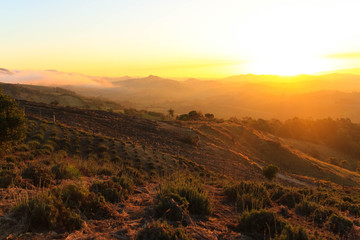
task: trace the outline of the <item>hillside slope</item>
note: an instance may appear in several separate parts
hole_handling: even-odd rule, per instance
[[[156,148],[173,155],[181,155],[207,167],[211,170],[235,177],[241,177],[247,179],[261,179],[261,167],[272,163],[279,166],[283,174],[292,174],[314,178],[321,180],[330,180],[336,183],[354,186],[360,186],[360,174],[347,170],[312,157],[307,153],[283,143],[284,140],[269,134],[265,134],[236,123],[228,122],[157,122],[125,115],[101,111],[83,110],[60,107],[53,107],[46,105],[22,101],[21,105],[25,107],[28,115],[37,117],[41,111],[42,117],[51,121],[54,113],[57,122],[81,129],[107,135],[107,136],[125,139],[131,139],[143,145]]]
[[[359,175],[355,173],[310,157],[300,147],[290,146],[291,141],[260,132],[240,124],[220,121],[160,122],[98,110],[88,110],[50,105],[25,101],[18,101],[28,116],[26,137],[22,143],[14,148],[12,152],[0,155],[0,239],[164,239],[295,239],[337,239],[342,238],[359,239],[360,233],[359,221],[360,211]],[[281,168],[274,183],[266,180],[262,174],[262,167],[273,162]]]
[[[72,91],[57,87],[50,87],[33,85],[17,84],[10,84],[0,83],[0,88],[4,94],[8,95],[18,100],[25,100],[49,104],[55,102],[61,106],[65,106],[85,108],[92,109],[98,109],[109,110],[107,109],[120,110],[124,108],[121,105],[112,101],[107,100],[100,98],[88,97],[84,97]]]

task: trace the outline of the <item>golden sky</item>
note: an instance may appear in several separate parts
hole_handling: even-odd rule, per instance
[[[360,33],[359,29],[360,17],[360,1],[334,0],[191,0],[174,1],[158,0],[99,1],[71,0],[54,1],[39,0],[2,1],[0,12],[0,67],[12,69],[29,70],[55,69],[61,71],[103,76],[120,76],[124,75],[143,76],[152,74],[167,77],[194,77],[207,78],[249,73],[289,75],[302,74],[311,74],[342,69],[356,69],[351,71],[359,73],[360,63]]]

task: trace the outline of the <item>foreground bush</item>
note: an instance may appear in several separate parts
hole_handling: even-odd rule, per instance
[[[113,180],[103,181],[98,181],[94,182],[90,188],[90,192],[91,191],[95,193],[99,193],[108,201],[113,203],[118,202],[125,200],[132,191],[133,190],[133,186],[132,181],[128,178],[124,176],[122,177],[115,177],[111,179]]]
[[[228,198],[231,201],[236,205],[238,210],[242,211],[256,209],[261,209],[266,207],[270,205],[270,199],[269,194],[267,190],[264,185],[252,182],[242,181],[242,182],[229,186],[224,189],[224,193]]]
[[[319,205],[313,202],[304,200],[300,203],[296,205],[295,210],[297,214],[308,217],[312,215],[315,211],[316,210],[321,207]]]
[[[167,184],[168,185],[163,185],[157,197],[159,201],[157,208],[165,210],[167,206],[171,207],[170,203],[172,198],[176,203],[183,207],[183,210],[188,210],[190,213],[205,216],[212,214],[212,208],[210,200],[207,194],[202,187],[200,183],[197,183],[191,179],[185,180],[179,180],[173,181]],[[159,211],[158,214],[162,214]]]
[[[184,231],[180,228],[175,228],[168,224],[167,222],[166,222],[159,221],[148,224],[145,229],[140,232],[136,239],[141,240],[186,240],[190,239]]]
[[[277,235],[281,233],[285,225],[285,222],[278,218],[273,212],[262,209],[263,210],[252,210],[249,212],[247,211],[243,212],[239,218],[238,230],[247,234],[257,239],[266,239],[273,238]]]
[[[353,222],[347,218],[344,217],[340,215],[334,214],[332,214],[329,219],[330,230],[333,232],[342,236],[344,236],[348,235],[348,234],[352,228],[353,224]]]
[[[63,187],[59,187],[30,199],[26,199],[24,200],[13,208],[12,213],[16,219],[23,219],[25,224],[29,226],[31,230],[48,230],[46,229],[65,231],[63,230],[72,231],[80,228],[83,224],[82,216],[92,219],[100,219],[109,216],[109,212],[105,205],[105,200],[102,198],[90,192],[86,188],[71,184]]]
[[[30,228],[30,230],[43,230],[47,229],[60,230],[66,230],[70,231],[81,228],[83,221],[79,215],[74,211],[66,207],[62,201],[51,193],[46,193],[30,200],[24,202],[14,207],[13,212],[16,218],[24,218],[25,222]]]
[[[1,170],[0,171],[0,188],[6,188],[9,186],[13,184],[16,185],[20,184],[22,179],[21,178],[17,172],[13,170],[7,169],[3,169]]]
[[[189,202],[185,199],[187,198],[182,197],[177,193],[164,193],[164,194],[158,196],[158,203],[155,207],[155,211],[156,217],[163,217],[169,220],[174,221],[179,221],[186,220],[184,219],[187,213],[189,206]]]
[[[81,175],[78,169],[73,166],[72,166],[68,164],[60,163],[58,164],[57,164],[51,168],[52,173],[54,174],[56,179],[75,179],[80,177]]]
[[[293,227],[290,225],[286,225],[282,231],[281,234],[275,237],[275,240],[306,240],[310,239],[305,229],[301,227]]]
[[[33,184],[37,186],[44,187],[51,185],[54,181],[54,176],[50,170],[45,166],[38,164],[36,165],[31,165],[29,166],[23,171],[22,176],[24,178],[31,179]]]

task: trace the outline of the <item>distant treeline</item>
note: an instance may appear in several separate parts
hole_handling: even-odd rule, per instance
[[[247,118],[239,119],[231,117],[230,121],[241,123],[257,130],[267,132],[278,136],[308,141],[316,143],[323,143],[330,147],[356,157],[360,157],[360,124],[352,123],[350,119],[346,118],[336,119],[329,118],[316,120],[295,118],[287,120],[283,122],[275,119],[270,120]]]

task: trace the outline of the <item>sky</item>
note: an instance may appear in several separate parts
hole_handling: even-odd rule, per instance
[[[152,74],[167,77],[189,77],[208,78],[250,73],[287,75],[304,74],[312,74],[343,69],[355,69],[350,71],[360,71],[360,13],[360,1],[336,0],[185,0],[178,1],[160,0],[0,0],[0,67],[11,69],[36,71],[50,69],[99,76],[144,76]]]

